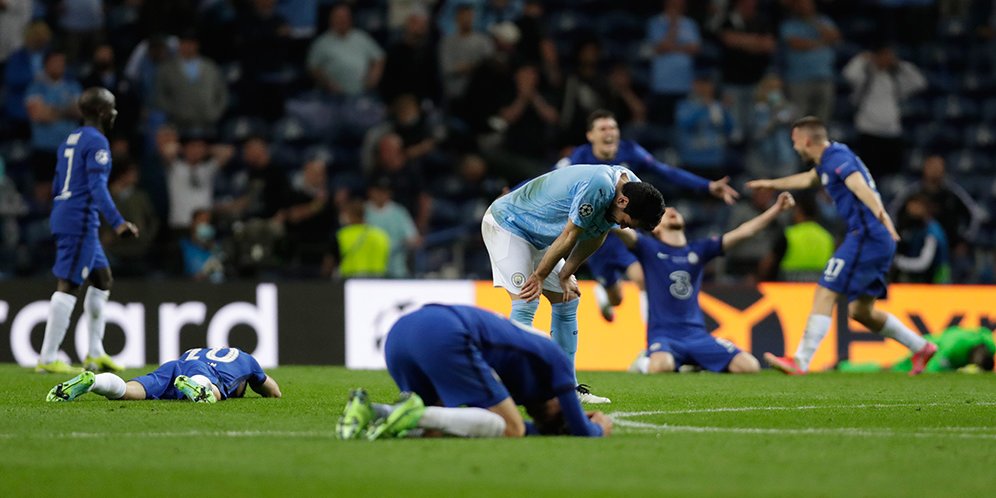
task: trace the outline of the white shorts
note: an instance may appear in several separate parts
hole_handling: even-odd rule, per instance
[[[488,251],[492,267],[494,286],[503,288],[513,294],[518,295],[527,278],[534,270],[546,252],[546,249],[537,249],[525,240],[519,237],[497,224],[491,213],[486,212],[482,221],[482,237]],[[543,289],[563,294],[563,289],[560,284],[560,271],[565,262],[562,258],[543,282]]]

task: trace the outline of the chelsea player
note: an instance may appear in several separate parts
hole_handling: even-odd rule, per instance
[[[336,427],[336,436],[341,439],[401,437],[412,435],[414,430],[426,431],[422,435],[440,434],[467,437],[519,437],[531,435],[609,436],[612,426],[611,419],[600,412],[585,413],[575,392],[573,365],[564,352],[543,333],[488,311],[469,306],[430,304],[402,317],[393,326],[386,339],[385,358],[390,375],[403,393],[401,401],[394,405],[372,404],[363,389],[353,390]],[[521,404],[533,420],[526,424],[519,410]]]
[[[790,193],[781,193],[774,205],[758,216],[721,236],[688,242],[685,235],[683,216],[674,208],[669,208],[652,236],[642,235],[631,229],[613,229],[621,242],[634,254],[648,277],[646,281],[649,309],[647,332],[647,349],[636,360],[630,370],[644,374],[674,372],[684,365],[696,366],[713,372],[754,373],[759,371],[759,363],[751,354],[740,350],[729,341],[713,337],[707,330],[698,298],[705,265],[728,249],[753,236],[777,219],[778,215],[794,206],[794,200]]]
[[[887,274],[890,268],[899,236],[886,210],[867,167],[845,144],[829,141],[825,124],[819,118],[808,116],[795,121],[791,130],[792,146],[804,161],[815,163],[815,167],[805,172],[777,179],[754,180],[747,183],[747,188],[786,190],[812,188],[822,184],[833,200],[840,216],[847,221],[847,235],[827,264],[818,284],[803,337],[793,358],[776,356],[766,352],[764,358],[769,365],[787,374],[796,375],[807,373],[812,358],[830,326],[832,309],[839,295],[847,296],[848,315],[875,333],[898,341],[913,352],[911,376],[920,373],[938,348],[902,324],[893,314],[874,309],[875,300],[887,296]]]
[[[107,183],[112,164],[107,135],[117,115],[114,95],[105,88],[93,87],[81,93],[78,103],[84,121],[83,126],[72,132],[58,149],[56,171],[52,189],[53,203],[50,224],[57,248],[53,274],[58,278],[57,289],[52,295],[42,348],[36,372],[73,373],[79,372],[58,358],[58,351],[66,333],[77,298],[78,289],[85,281],[90,284],[84,299],[84,314],[89,330],[89,350],[83,366],[89,370],[121,371],[122,367],[113,362],[105,352],[102,343],[105,325],[104,310],[112,284],[112,273],[100,243],[98,232],[101,214],[119,237],[138,236],[138,228],[119,213],[107,189]]]
[[[247,387],[264,397],[280,398],[282,394],[276,382],[265,373],[253,356],[236,348],[196,348],[184,352],[179,359],[164,363],[154,371],[126,382],[115,374],[85,371],[76,377],[53,387],[47,395],[47,402],[71,401],[88,392],[104,396],[110,400],[187,400],[204,403],[214,403],[219,400],[243,397]]]
[[[650,228],[656,226],[664,212],[664,202],[661,195],[652,185],[642,182],[627,168],[604,165],[577,165],[552,171],[530,181],[494,201],[482,219],[482,236],[491,260],[494,285],[506,289],[512,301],[511,319],[531,327],[541,293],[552,305],[551,335],[573,362],[577,348],[577,312],[579,291],[574,274],[581,264],[603,243],[609,230],[617,225]],[[609,399],[591,394],[586,385],[578,385],[578,394],[584,402],[609,403]]]
[[[659,162],[646,150],[635,142],[620,139],[620,131],[614,113],[601,109],[593,112],[588,118],[587,144],[576,147],[570,156],[559,161],[556,168],[577,164],[600,164],[621,165],[640,175],[651,173],[676,186],[696,192],[707,193],[732,205],[740,196],[729,184],[729,176],[713,182],[687,171]],[[645,289],[643,272],[636,260],[611,233],[604,243],[588,260],[588,265],[599,285],[596,289],[596,296],[604,318],[611,322],[614,318],[614,307],[621,304],[622,294],[619,278],[624,275],[641,289]],[[641,303],[645,313],[645,304]]]

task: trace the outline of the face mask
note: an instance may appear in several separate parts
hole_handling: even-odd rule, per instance
[[[199,241],[206,242],[213,240],[216,232],[214,227],[212,225],[205,223],[201,223],[196,226],[195,231],[195,236]]]

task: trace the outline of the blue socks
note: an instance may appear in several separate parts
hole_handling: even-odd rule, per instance
[[[512,309],[510,319],[514,322],[529,326],[533,326],[534,317],[539,305],[539,299],[527,302],[526,300],[515,299],[512,302]]]
[[[565,303],[557,303],[552,305],[552,313],[551,332],[553,339],[569,357],[573,367],[578,341],[578,330],[577,311],[579,300],[575,299]]]

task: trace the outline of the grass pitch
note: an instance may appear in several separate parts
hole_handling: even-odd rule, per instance
[[[254,397],[207,406],[181,402],[120,402],[90,394],[73,403],[44,403],[48,388],[64,379],[2,364],[3,393],[0,397],[0,493],[4,496],[530,496],[987,496],[996,488],[996,375],[973,375],[823,374],[792,378],[769,372],[754,376],[698,374],[647,377],[618,373],[584,373],[581,379],[614,400],[607,410],[618,420],[614,435],[609,439],[529,438],[522,440],[438,440],[335,441],[333,427],[350,386],[366,386],[375,401],[391,401],[397,393],[387,374],[326,367],[287,367],[271,370],[286,397],[276,401]],[[126,378],[146,371],[127,371]]]

